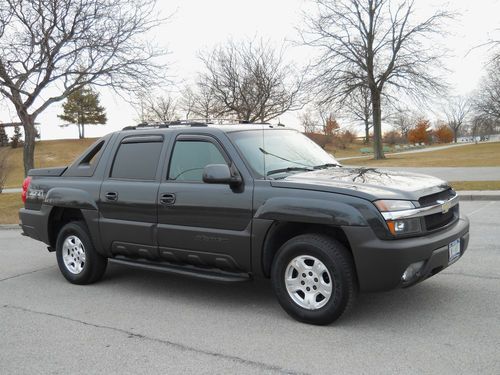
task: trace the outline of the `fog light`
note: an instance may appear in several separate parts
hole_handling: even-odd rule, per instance
[[[420,218],[409,218],[411,219],[388,220],[387,223],[389,229],[392,234],[396,236],[401,235],[406,235],[418,233],[422,231]]]
[[[405,232],[406,230],[407,223],[405,221],[401,220],[397,220],[396,222],[395,220],[395,232]]]
[[[424,261],[420,261],[412,264],[406,269],[401,278],[403,282],[407,282],[411,281],[417,277],[419,272],[423,266],[424,265]]]

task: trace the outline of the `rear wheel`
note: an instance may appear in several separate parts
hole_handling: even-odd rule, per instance
[[[56,243],[56,255],[60,271],[67,280],[75,284],[89,284],[97,281],[102,278],[107,266],[107,258],[97,253],[92,243],[86,225],[82,222],[72,222],[63,226],[58,235]]]
[[[353,263],[351,255],[344,246],[337,241],[327,236],[318,234],[304,234],[291,239],[280,248],[274,260],[271,277],[274,290],[279,302],[286,312],[294,318],[300,321],[313,324],[328,324],[339,318],[352,304],[356,295],[356,283]]]

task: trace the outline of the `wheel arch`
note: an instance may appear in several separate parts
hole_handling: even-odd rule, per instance
[[[51,209],[48,220],[48,237],[51,248],[55,248],[57,236],[61,228],[66,224],[73,221],[81,221],[86,222],[82,212],[80,208],[75,208],[56,206]]]
[[[91,209],[91,210],[80,208],[61,206],[54,206],[51,210],[48,219],[47,231],[50,250],[54,250],[56,246],[57,237],[61,229],[65,224],[76,221],[83,222],[88,229],[90,237],[97,252],[101,253],[102,255],[106,255],[103,250],[100,239],[100,235],[98,223],[98,211]]]
[[[262,248],[262,270],[265,277],[269,278],[270,276],[272,263],[280,247],[290,239],[303,234],[310,233],[316,233],[325,235],[340,242],[352,254],[351,246],[345,233],[341,227],[323,224],[316,224],[297,222],[279,221],[275,221],[271,226],[266,235]]]

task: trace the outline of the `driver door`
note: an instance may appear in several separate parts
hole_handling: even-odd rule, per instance
[[[172,146],[168,171],[160,185],[158,196],[158,241],[160,257],[169,262],[212,267],[233,271],[250,269],[250,245],[252,214],[252,181],[244,181],[241,186],[235,188],[225,184],[209,184],[202,181],[203,168],[209,164],[231,163],[230,158],[220,143],[214,137],[203,135],[179,135]]]

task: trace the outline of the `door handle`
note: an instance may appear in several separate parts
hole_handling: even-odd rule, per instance
[[[175,194],[171,193],[164,193],[166,194],[162,194],[160,199],[160,203],[164,205],[173,205],[175,202],[175,198],[176,200]]]
[[[114,192],[108,192],[105,194],[105,198],[110,201],[116,201],[118,198],[118,193]]]

